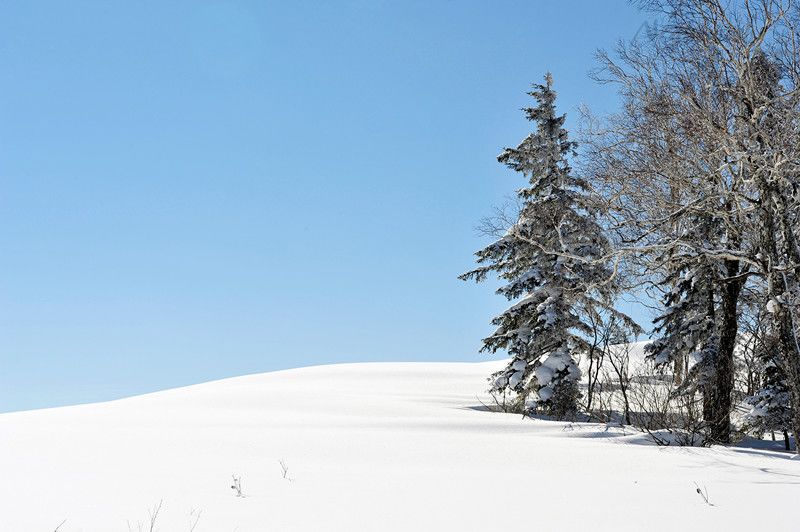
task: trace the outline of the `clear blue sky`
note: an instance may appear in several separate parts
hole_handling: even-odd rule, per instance
[[[529,104],[525,91],[549,69],[572,128],[581,102],[603,112],[617,105],[613,90],[588,80],[595,49],[634,35],[648,17],[623,0],[520,1],[452,0],[387,0],[209,2],[3,1],[0,15],[0,412],[101,400],[241,374],[331,362],[409,360],[484,361],[477,351],[491,315],[505,305],[492,284],[470,285],[455,278],[473,265],[472,253],[486,241],[473,231],[478,221],[522,183],[494,160],[504,145],[515,145],[529,129],[519,108]]]

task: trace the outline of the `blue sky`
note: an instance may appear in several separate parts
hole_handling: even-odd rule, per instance
[[[489,283],[472,286],[455,278],[472,265],[472,253],[485,242],[473,227],[521,183],[494,160],[502,147],[517,143],[529,129],[519,108],[528,105],[527,88],[550,69],[569,128],[576,126],[576,107],[583,102],[602,113],[617,103],[612,88],[599,86],[588,78],[595,49],[634,35],[648,17],[623,0],[591,1],[388,0],[193,2],[3,2],[0,12],[0,412],[95,401],[247,373],[332,362],[409,360],[480,361],[480,338],[490,331],[489,318],[505,304]]]

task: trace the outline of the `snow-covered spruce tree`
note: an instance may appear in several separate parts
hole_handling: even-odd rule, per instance
[[[671,288],[664,297],[665,311],[654,320],[655,326],[653,333],[657,337],[645,347],[648,354],[658,368],[673,367],[676,381],[680,380],[677,392],[692,395],[699,391],[703,394],[705,420],[711,417],[711,388],[719,346],[715,308],[715,293],[716,279],[713,269],[704,258],[685,254],[680,257],[672,257],[673,270],[665,277],[662,284]],[[690,366],[689,361],[695,362]]]
[[[667,251],[657,262],[664,264],[666,274],[660,284],[667,289],[663,302],[665,310],[654,321],[654,340],[646,348],[649,357],[660,370],[672,367],[677,388],[674,394],[684,396],[686,408],[694,404],[694,396],[699,392],[702,396],[702,419],[710,424],[720,415],[715,408],[721,402],[717,396],[716,379],[720,356],[721,312],[718,311],[724,286],[720,279],[723,271],[718,261],[696,251],[703,246],[715,245],[719,247],[725,236],[724,223],[712,213],[687,213],[674,221],[664,239],[667,243]],[[681,248],[669,244],[680,241],[690,244]],[[728,414],[727,408],[722,417]]]
[[[768,432],[779,432],[783,434],[787,451],[791,449],[788,434],[792,429],[792,421],[793,417],[790,401],[789,384],[780,365],[781,356],[778,352],[782,347],[778,336],[773,333],[760,340],[756,348],[758,357],[763,363],[762,384],[760,388],[752,397],[747,397],[746,402],[752,407],[745,417],[747,429],[759,435]]]
[[[609,304],[615,291],[613,270],[606,259],[610,253],[610,245],[597,221],[590,199],[588,183],[573,175],[567,158],[575,148],[563,126],[566,115],[557,116],[551,75],[547,73],[544,85],[536,85],[530,94],[538,103],[535,107],[523,109],[527,117],[537,128],[515,148],[506,148],[498,157],[498,161],[524,176],[530,184],[516,192],[521,206],[518,218],[501,238],[476,253],[479,267],[460,276],[462,280],[482,281],[492,272],[506,283],[496,291],[515,303],[491,322],[498,328],[483,341],[482,351],[506,350],[511,358],[506,368],[490,377],[494,391],[515,391],[522,403],[531,398],[531,406],[541,412],[560,418],[573,417],[577,411],[578,383],[581,373],[575,357],[589,348],[585,336],[590,330],[585,315],[604,309],[614,313]]]

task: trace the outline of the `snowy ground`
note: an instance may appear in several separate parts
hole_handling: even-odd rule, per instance
[[[595,425],[548,422],[483,411],[477,397],[497,363],[387,363],[324,366],[235,378],[106,403],[0,415],[0,532],[51,532],[66,518],[58,532],[127,532],[146,520],[149,508],[164,500],[155,529],[164,532],[189,532],[190,514],[202,511],[195,532],[344,531],[480,531],[518,528],[529,530],[754,530],[794,513],[800,496],[800,461],[784,453],[751,449],[661,448],[642,444],[644,437]],[[237,498],[230,486],[232,473],[241,475],[245,498]],[[706,504],[696,492],[695,483],[706,488],[713,507]],[[283,479],[279,459],[287,464],[291,480]]]

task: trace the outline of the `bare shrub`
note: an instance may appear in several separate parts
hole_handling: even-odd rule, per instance
[[[525,400],[523,396],[504,389],[500,391],[490,389],[489,393],[492,400],[492,404],[487,404],[478,397],[476,398],[487,411],[496,412],[520,414],[524,417],[527,413],[525,405]]]
[[[698,393],[682,393],[673,382],[672,376],[644,371],[632,379],[628,394],[632,410],[630,414],[632,425],[649,435],[656,444],[664,446],[674,444],[681,446],[705,446],[710,444],[707,424],[703,419],[703,401]]]

